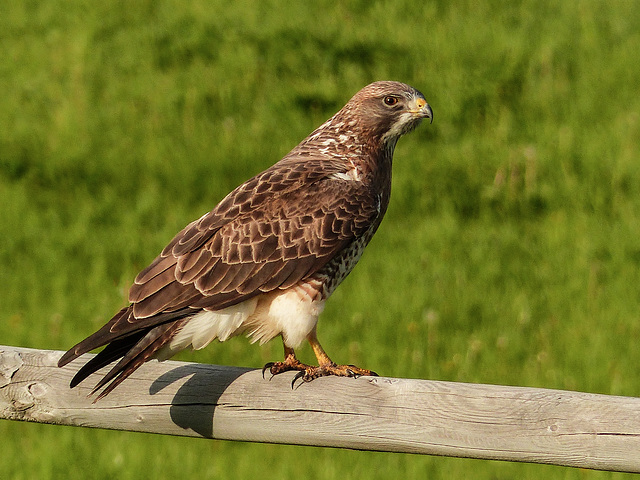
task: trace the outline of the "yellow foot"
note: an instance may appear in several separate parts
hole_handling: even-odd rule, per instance
[[[269,369],[270,373],[274,376],[284,372],[293,370],[298,371],[292,381],[292,388],[295,388],[295,382],[300,379],[303,382],[309,382],[317,378],[324,376],[339,376],[356,378],[362,376],[379,376],[374,371],[357,367],[353,365],[338,365],[334,363],[326,364],[318,366],[311,366],[301,363],[293,356],[287,356],[283,362],[271,362],[266,364],[263,368],[263,378],[265,370]]]
[[[263,379],[266,370],[269,370],[272,375],[273,376],[289,371],[295,370],[298,371],[303,371],[311,367],[307,365],[302,363],[293,355],[287,355],[284,361],[280,362],[270,362],[264,365],[262,371]]]

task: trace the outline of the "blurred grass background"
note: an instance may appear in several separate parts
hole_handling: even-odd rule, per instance
[[[0,5],[0,286],[0,344],[64,350],[98,328],[124,303],[131,280],[185,224],[209,210],[234,186],[278,160],[365,84],[382,78],[404,81],[421,90],[433,108],[436,120],[400,141],[395,155],[393,196],[387,218],[355,271],[332,297],[319,324],[320,339],[336,361],[363,365],[384,375],[555,388],[639,397],[640,222],[636,219],[640,204],[640,8],[636,2],[575,1],[451,2],[392,1],[314,2],[243,1],[37,2],[16,0]],[[233,443],[5,422],[0,422],[3,479],[168,478],[265,478],[356,479],[367,478],[592,479],[621,478],[625,475],[546,466],[285,446]],[[257,367],[282,355],[278,341],[261,348],[236,339],[179,359]],[[307,347],[300,357],[313,359]]]

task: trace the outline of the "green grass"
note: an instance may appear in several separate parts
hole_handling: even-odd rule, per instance
[[[634,396],[640,396],[640,223],[637,218],[640,207],[640,8],[633,2],[582,1],[453,2],[275,2],[28,2],[15,0],[0,7],[0,239],[0,344],[64,350],[99,327],[124,303],[131,280],[183,225],[205,212],[238,183],[276,161],[366,84],[377,79],[402,80],[420,89],[434,109],[435,121],[402,140],[396,149],[393,195],[388,215],[358,267],[328,303],[319,325],[320,338],[335,360],[363,365],[384,375],[555,388]],[[270,478],[352,479],[369,478],[588,479],[621,478],[625,475],[546,466],[287,446],[234,443],[17,423],[1,421],[2,478]],[[238,338],[179,359],[258,367],[282,354],[278,341],[260,348]]]

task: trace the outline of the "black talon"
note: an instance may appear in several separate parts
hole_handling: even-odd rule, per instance
[[[262,369],[262,374],[264,380],[265,378],[265,372],[266,370],[271,368],[274,364],[275,366],[275,362],[269,362],[265,364]]]
[[[291,385],[292,391],[295,387],[295,382],[299,379],[303,377],[304,377],[305,373],[304,371],[299,371],[294,377],[291,383]],[[303,381],[304,383],[304,380]]]

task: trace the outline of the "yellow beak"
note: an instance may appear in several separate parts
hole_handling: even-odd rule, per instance
[[[431,108],[428,104],[424,98],[417,98],[415,102],[417,108],[410,112],[423,117],[429,118],[431,124],[433,121],[433,113]]]

